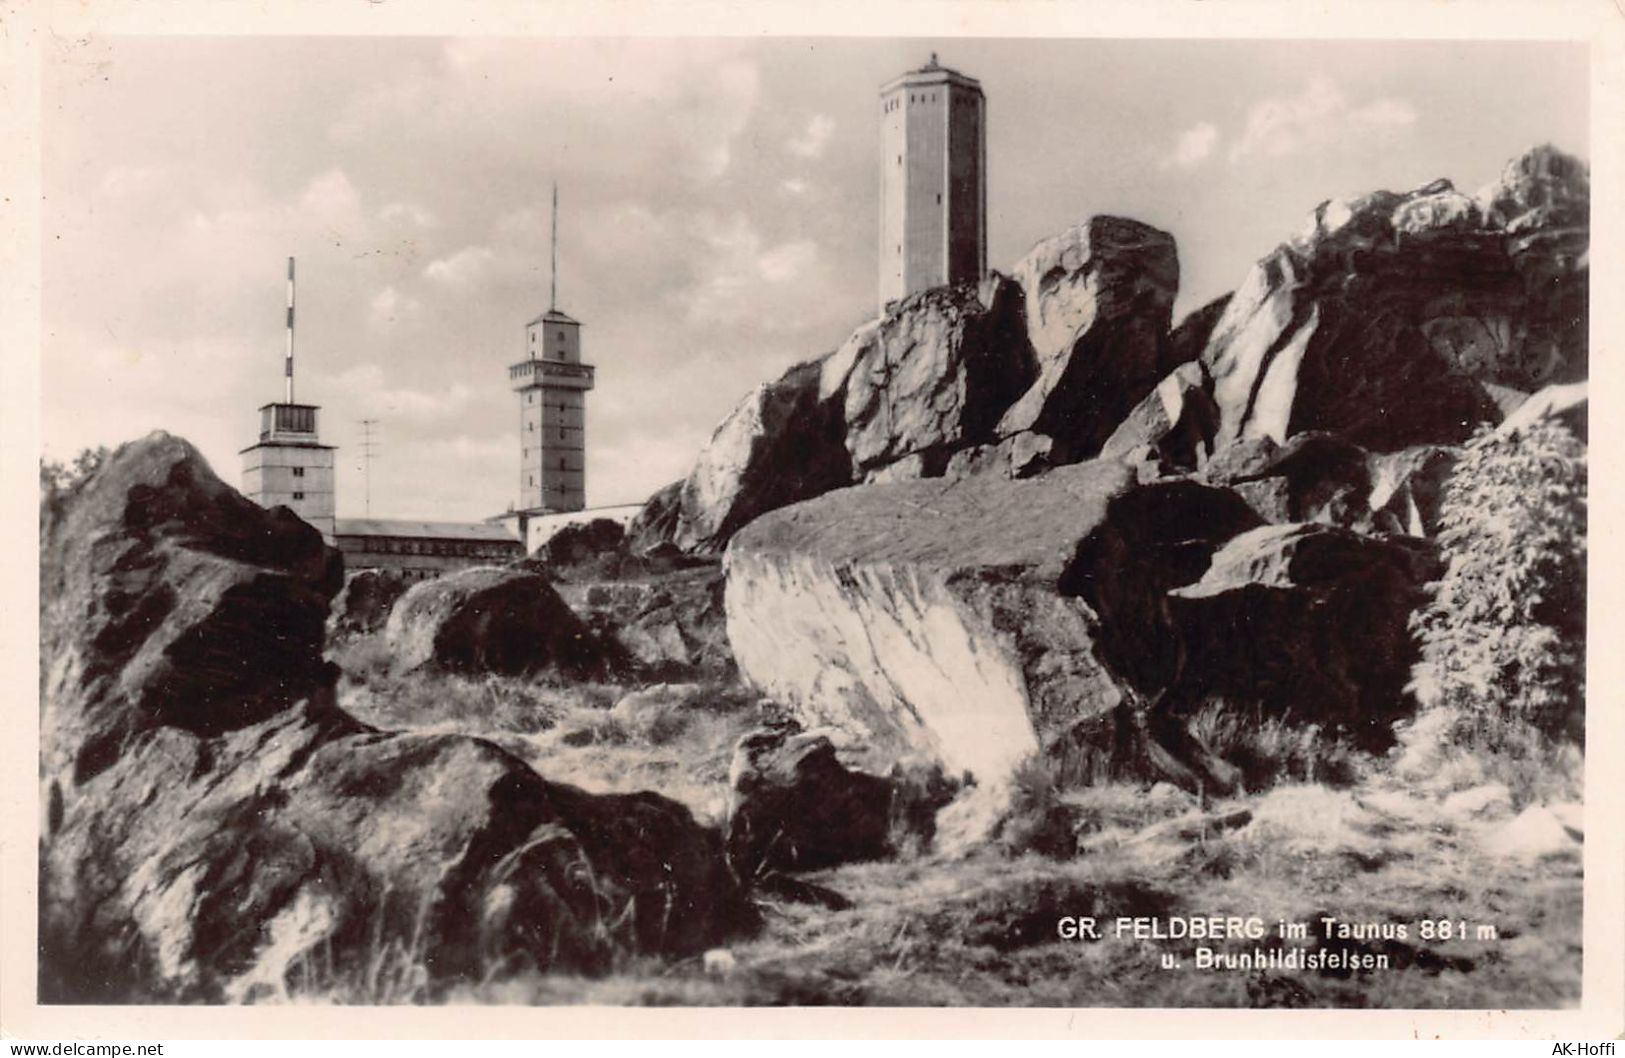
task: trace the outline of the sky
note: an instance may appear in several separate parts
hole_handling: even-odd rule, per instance
[[[834,347],[876,311],[878,86],[930,56],[980,80],[987,97],[989,266],[1007,272],[1032,244],[1096,213],[1133,217],[1174,234],[1183,271],[1176,317],[1239,285],[1252,263],[1301,227],[1319,201],[1381,188],[1404,190],[1444,176],[1470,192],[1495,178],[1507,160],[1540,142],[1589,158],[1586,50],[1566,43],[814,38],[759,39],[303,37],[96,37],[48,44],[43,91],[42,430],[47,459],[165,429],[193,441],[227,482],[238,482],[242,449],[257,438],[259,405],[281,399],[286,257],[298,258],[298,399],[321,405],[323,441],[338,446],[338,515],[391,517],[474,520],[498,513],[518,500],[518,406],[505,369],[524,356],[523,324],[548,306],[550,186],[560,187],[558,306],[583,323],[583,359],[598,366],[587,414],[589,506],[634,503],[684,473],[722,418],[755,385]],[[378,420],[369,487],[364,488],[361,419]]]

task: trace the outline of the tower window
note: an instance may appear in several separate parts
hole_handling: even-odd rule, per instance
[[[296,491],[292,493],[292,498],[297,501],[305,499],[305,493],[301,491]]]
[[[565,340],[565,332],[561,330],[556,333],[558,338],[561,342]]]
[[[296,466],[292,468],[292,474],[296,477],[303,477],[305,472],[305,468]]]

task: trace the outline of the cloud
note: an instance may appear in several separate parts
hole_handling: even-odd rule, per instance
[[[333,169],[314,177],[307,186],[300,200],[301,208],[321,216],[341,216],[354,213],[359,206],[360,196],[344,172],[339,169]]]
[[[476,38],[447,41],[434,61],[409,64],[346,102],[327,124],[327,136],[340,144],[373,148],[382,140],[406,162],[427,153],[561,176],[566,183],[591,169],[636,173],[662,168],[704,184],[720,178],[732,165],[734,139],[745,129],[760,96],[760,74],[744,43],[724,40],[686,43],[683,47],[633,38],[539,41],[519,39]],[[416,131],[410,147],[394,144],[395,130],[409,127]],[[530,129],[533,134],[492,137],[492,129]]]
[[[344,395],[346,405],[356,417],[378,418],[385,422],[421,426],[453,419],[468,408],[475,395],[468,385],[458,382],[442,390],[430,391],[388,384],[389,373],[377,363],[369,362],[356,365],[336,374],[312,373],[313,391]]]
[[[801,276],[818,260],[818,246],[810,240],[798,240],[775,247],[759,255],[757,259],[757,268],[761,277],[771,283],[783,283]]]
[[[787,194],[798,196],[806,195],[811,189],[811,185],[805,180],[798,178],[788,178],[780,182],[780,190]]]
[[[1172,166],[1187,168],[1196,166],[1211,156],[1217,144],[1220,134],[1218,127],[1211,122],[1204,121],[1186,130],[1180,135],[1173,151],[1162,163],[1163,169]]]
[[[416,318],[423,306],[418,300],[402,293],[391,284],[379,290],[370,301],[368,307],[368,326],[375,331],[386,331],[394,327],[411,322]]]
[[[836,127],[834,120],[825,114],[819,114],[812,117],[803,131],[786,142],[786,149],[798,157],[813,159],[820,157],[824,152]]]
[[[438,220],[432,212],[422,206],[415,203],[397,201],[388,203],[379,210],[378,218],[387,223],[405,223],[416,228],[427,229],[438,226]]]
[[[449,256],[431,261],[423,271],[424,278],[449,286],[466,288],[480,283],[489,273],[496,260],[496,254],[490,248],[483,246],[469,246]]]
[[[1419,118],[1415,108],[1406,100],[1384,97],[1354,105],[1336,83],[1324,76],[1311,79],[1297,96],[1264,99],[1251,108],[1243,130],[1228,152],[1229,161],[1236,162],[1255,156],[1278,158],[1333,145],[1348,145],[1362,141],[1373,132],[1409,126]]]

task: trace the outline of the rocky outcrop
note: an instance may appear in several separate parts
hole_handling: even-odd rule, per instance
[[[1179,279],[1179,265],[1174,240],[1169,234],[1132,220],[1100,215],[1036,245],[1014,270],[1025,294],[1027,333],[1040,369],[1037,380],[998,421],[999,436],[1031,431],[1053,437],[1078,459],[1094,455],[1132,407],[1177,363],[1169,361],[1166,340]]]
[[[1408,629],[1409,614],[1423,601],[1422,587],[1441,570],[1432,548],[1417,540],[1373,537],[1326,525],[1293,524],[1264,526],[1236,536],[1213,556],[1210,566],[1198,581],[1169,591],[1169,613],[1183,654],[1169,700],[1187,704],[1211,698],[1309,722],[1328,723],[1380,740],[1408,705],[1404,689],[1416,654]]]
[[[1013,279],[995,274],[980,284],[926,290],[890,305],[884,315],[857,328],[833,354],[793,369],[778,381],[755,389],[720,426],[683,485],[654,495],[630,529],[637,550],[668,540],[690,553],[719,551],[736,530],[768,511],[857,482],[896,482],[943,476],[953,461],[955,474],[993,472],[1027,477],[1095,452],[1121,419],[1176,363],[1165,340],[1179,271],[1172,237],[1134,221],[1098,216],[1033,248]]]
[[[1166,344],[1165,362],[1174,365],[1183,365],[1199,359],[1209,340],[1215,327],[1232,301],[1233,294],[1225,294],[1188,313],[1169,335]]]
[[[333,602],[327,622],[328,643],[376,632],[383,628],[395,603],[409,589],[410,583],[402,574],[387,570],[363,569],[346,574],[343,588]]]
[[[574,676],[602,674],[621,662],[612,645],[596,634],[567,606],[544,575],[519,569],[479,568],[454,572],[413,586],[394,606],[384,631],[397,670],[403,672],[428,667],[450,673],[520,675],[551,670]]]
[[[388,733],[366,726],[333,705],[333,670],[320,659],[327,601],[340,588],[339,555],[286,510],[265,511],[221,483],[187,443],[160,433],[120,449],[78,492],[41,519],[41,688],[40,993],[46,1002],[239,1000],[281,995],[292,979],[365,995],[365,967],[391,952],[430,990],[526,967],[597,972],[625,953],[699,953],[745,919],[717,834],[699,826],[685,807],[650,793],[602,798],[549,781],[486,741],[457,736]],[[323,977],[325,967],[354,970],[352,978]]]
[[[1205,464],[1218,426],[1218,409],[1209,392],[1210,383],[1200,362],[1184,363],[1160,381],[1123,419],[1101,448],[1102,458],[1132,458],[1137,456],[1154,460],[1160,470],[1167,472],[1191,471]]]
[[[1533,395],[1507,416],[1497,429],[1504,434],[1527,428],[1542,420],[1555,419],[1561,422],[1583,441],[1588,438],[1588,382],[1549,386]]]
[[[651,495],[627,526],[626,541],[629,549],[636,555],[673,546],[681,525],[681,498],[685,481],[680,480],[668,484]]]
[[[680,488],[672,541],[686,552],[719,552],[734,532],[762,513],[847,484],[852,480],[851,460],[846,450],[840,399],[819,393],[823,360],[795,366],[776,382],[759,386],[722,422]]]
[[[1095,765],[1065,758],[1110,753],[1110,731],[1131,731],[1119,713],[1148,704],[1177,671],[1178,649],[1165,618],[1167,590],[1200,579],[1213,552],[1230,536],[1257,525],[1259,520],[1235,495],[1190,482],[1136,490],[1132,470],[1112,460],[1060,468],[1029,482],[986,477],[849,488],[763,517],[735,538],[725,557],[728,629],[742,673],[768,697],[788,705],[807,726],[833,725],[892,760],[934,762],[954,777],[968,772],[976,782],[942,823],[949,844],[972,840],[995,823],[1012,774],[1023,760],[1040,753],[1056,756],[1059,768],[1088,770]],[[1191,767],[1158,777],[1195,779]],[[1167,754],[1182,756],[1176,739]]]
[[[952,451],[992,439],[1001,414],[1034,381],[1034,368],[1023,334],[1021,287],[997,275],[980,287],[942,287],[909,296],[875,326],[860,331],[838,356],[831,370],[839,370],[842,359],[851,359],[844,378],[845,441],[856,476],[868,476],[902,460],[916,460],[920,471],[908,476],[939,477]]]
[[[1048,758],[1049,772],[1081,782],[1122,775],[1210,791],[1233,787],[1240,775],[1189,734],[1178,719],[1210,701],[1366,732],[1394,718],[1409,670],[1408,618],[1436,565],[1426,542],[1368,537],[1331,524],[1270,526],[1241,493],[1187,478],[1138,485],[1131,466],[1099,459],[1019,482],[988,475],[847,489],[764,516],[735,538],[725,557],[728,629],[743,676],[810,726],[831,725],[892,760],[937,762],[950,775],[969,773],[975,783],[943,822],[949,843],[987,832],[1017,766],[1035,754]],[[1352,468],[1364,473],[1365,452],[1351,448]]]
[[[745,735],[736,746],[729,774],[730,791],[726,843],[729,862],[738,877],[749,880],[774,871],[812,870],[844,863],[885,858],[894,852],[891,834],[895,784],[886,777],[849,769],[838,759],[835,746],[824,733],[800,731],[790,724]]]
[[[729,678],[735,673],[732,653],[727,639],[723,606],[723,577],[715,562],[705,566],[638,580],[573,583],[559,583],[558,591],[567,604],[601,635],[618,643],[644,677],[666,680],[702,677]]]
[[[1266,521],[1277,524],[1312,522],[1355,529],[1363,532],[1400,533],[1421,537],[1431,536],[1437,527],[1443,488],[1458,457],[1458,449],[1447,446],[1419,446],[1375,454],[1331,434],[1312,432],[1295,435],[1282,446],[1267,438],[1251,438],[1218,451],[1197,476],[1210,483],[1231,487]]]
[[[1330,432],[1374,450],[1463,441],[1476,423],[1499,421],[1499,408],[1485,385],[1527,390],[1584,376],[1586,366],[1584,294],[1587,280],[1586,229],[1573,226],[1590,194],[1583,164],[1543,147],[1512,163],[1502,181],[1474,200],[1441,180],[1404,195],[1385,192],[1323,203],[1306,230],[1261,261],[1227,305],[1202,354],[1220,411],[1218,445],[1256,436],[1280,441],[1310,429]]]

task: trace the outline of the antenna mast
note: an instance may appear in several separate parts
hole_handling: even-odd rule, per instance
[[[372,428],[377,425],[379,421],[375,419],[364,419],[358,421],[363,431],[362,451],[364,464],[365,510],[365,517],[370,518],[370,468],[378,444],[373,440]]]
[[[558,220],[558,193],[557,182],[555,178],[552,189],[551,257],[550,274],[550,297],[549,312],[556,311]]]
[[[294,312],[295,298],[295,259],[291,255],[288,259],[288,270],[285,371],[285,402],[291,405],[294,401],[294,336],[295,316]]]

